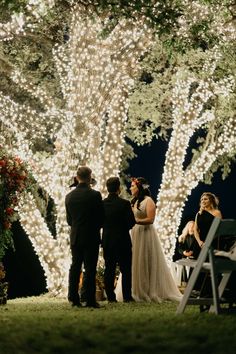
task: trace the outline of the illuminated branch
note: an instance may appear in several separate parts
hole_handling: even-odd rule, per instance
[[[53,56],[62,98],[54,100],[48,90],[31,84],[16,70],[12,76],[18,88],[22,89],[39,102],[42,108],[34,109],[26,104],[19,104],[9,97],[0,95],[0,119],[14,138],[11,149],[30,165],[34,176],[42,188],[53,198],[56,208],[56,239],[52,237],[31,195],[26,196],[19,208],[21,223],[31,239],[45,272],[49,291],[57,295],[65,295],[70,259],[68,240],[68,228],[65,217],[64,197],[69,191],[68,186],[79,164],[88,164],[92,169],[98,182],[97,188],[104,192],[104,179],[119,173],[119,164],[124,141],[128,95],[139,69],[139,58],[151,47],[153,40],[153,30],[147,27],[145,17],[137,16],[136,21],[118,16],[110,31],[104,33],[104,26],[110,23],[112,18],[89,13],[75,1],[69,1],[71,12],[70,22],[68,26],[68,38],[60,45],[55,45]],[[177,77],[172,97],[173,109],[173,130],[167,155],[162,184],[157,205],[157,229],[164,243],[165,253],[171,258],[176,233],[179,223],[182,209],[189,193],[188,169],[184,171],[183,166],[189,140],[196,130],[215,119],[214,112],[205,110],[205,105],[211,97],[229,92],[229,87],[222,82],[217,85],[209,74],[209,79],[202,79],[182,70]],[[54,1],[30,0],[27,8],[30,14],[25,20],[25,34],[34,30],[48,10],[54,6]],[[43,141],[49,137],[54,144],[53,151],[47,154],[42,152],[34,153],[34,145],[40,137]],[[204,71],[213,74],[215,66],[214,62],[217,58],[217,51],[214,57],[210,58]],[[228,132],[224,131],[222,138],[227,139],[232,144]],[[182,27],[184,38],[188,22]],[[200,11],[199,19],[204,18],[205,14]]]
[[[69,191],[69,184],[79,164],[86,163],[92,168],[98,183],[97,188],[102,188],[105,184],[105,178],[118,174],[121,155],[124,142],[124,135],[126,119],[128,94],[134,78],[138,71],[140,57],[150,46],[152,42],[152,31],[141,22],[133,24],[130,20],[121,20],[110,34],[105,37],[101,36],[103,21],[97,17],[92,18],[81,12],[81,8],[76,6],[72,12],[69,35],[69,39],[62,45],[54,47],[53,56],[63,97],[63,103],[59,107],[43,87],[35,86],[26,80],[21,73],[16,70],[12,77],[17,86],[40,103],[43,108],[36,111],[26,104],[15,103],[13,99],[0,95],[1,109],[2,113],[0,118],[6,128],[17,137],[12,142],[12,150],[30,165],[34,176],[41,187],[53,198],[56,209],[56,240],[52,237],[31,195],[26,196],[19,208],[21,223],[31,240],[45,272],[49,291],[55,294],[65,295],[65,291],[68,277],[68,265],[70,261],[68,236],[69,232],[66,217],[64,202],[65,196]],[[34,152],[34,143],[49,136],[54,143],[54,150],[49,153]]]
[[[7,23],[0,23],[0,39],[3,40],[8,40],[12,39],[15,35],[19,35],[19,34],[24,32],[24,23],[25,25],[24,15],[21,13],[17,14],[12,15],[11,21],[10,21]]]
[[[63,248],[59,247],[58,241],[53,238],[44,220],[39,212],[32,196],[29,193],[21,202],[18,208],[20,216],[20,220],[21,224],[28,235],[37,254],[44,270],[47,281],[47,289],[55,296],[65,295],[66,291],[67,278],[67,274],[69,267],[70,258],[68,248]]]
[[[175,246],[175,241],[184,205],[193,188],[197,186],[200,180],[202,180],[205,172],[209,169],[218,156],[234,149],[236,145],[235,141],[236,135],[235,123],[234,119],[228,119],[227,123],[222,125],[222,133],[216,139],[211,141],[205,148],[200,151],[199,156],[190,166],[185,169],[184,165],[187,149],[190,139],[197,130],[203,126],[207,127],[210,122],[218,121],[213,111],[204,109],[205,105],[211,97],[218,95],[227,98],[231,94],[235,81],[230,77],[215,83],[213,77],[205,80],[200,80],[189,73],[187,75],[180,71],[177,75],[176,85],[174,89],[172,100],[173,104],[173,128],[166,157],[163,176],[157,203],[157,214],[155,222],[167,257],[171,261]],[[197,87],[193,93],[192,84]],[[206,66],[202,69],[206,71]]]
[[[0,39],[5,41],[13,39],[16,36],[25,35],[27,31],[31,32],[45,15],[49,9],[51,9],[55,4],[55,0],[28,0],[26,7],[28,14],[29,15],[25,15],[22,11],[18,13],[14,13],[11,17],[10,21],[6,23],[0,23]]]

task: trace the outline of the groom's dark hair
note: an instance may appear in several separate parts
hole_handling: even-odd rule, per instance
[[[78,168],[77,172],[77,176],[81,182],[83,182],[90,183],[91,179],[92,170],[88,167],[86,166],[82,166]]]
[[[110,177],[106,182],[106,186],[109,193],[116,193],[119,189],[120,185],[120,181],[118,177]]]

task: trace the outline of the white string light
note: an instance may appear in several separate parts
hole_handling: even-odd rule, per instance
[[[178,20],[179,24],[179,28],[177,33],[180,37],[184,38],[190,43],[189,33],[191,33],[191,28],[200,24],[203,24],[203,28],[207,31],[206,28],[206,24],[210,23],[209,30],[209,35],[220,38],[224,41],[235,41],[236,37],[235,24],[233,14],[234,10],[231,6],[224,3],[211,5],[205,4],[201,1],[192,1],[186,0],[181,4],[185,9],[182,16],[180,16]],[[198,27],[198,36],[204,35],[205,31],[201,31],[201,27]]]
[[[0,96],[1,121],[15,139],[9,149],[30,164],[35,178],[54,200],[57,211],[57,240],[53,239],[31,195],[26,195],[19,207],[21,222],[29,236],[38,255],[46,275],[48,290],[55,295],[65,295],[70,258],[68,242],[68,227],[65,219],[64,198],[68,190],[69,181],[80,163],[87,163],[93,170],[98,181],[97,187],[104,193],[104,182],[107,177],[118,174],[124,139],[128,95],[139,66],[138,59],[152,44],[152,30],[148,29],[142,21],[121,20],[111,33],[105,38],[101,36],[103,24],[100,18],[87,16],[80,7],[75,6],[72,11],[68,43],[54,48],[54,58],[65,105],[63,109],[56,106],[53,99],[42,89],[36,88],[25,80],[20,72],[15,71],[12,77],[16,84],[38,99],[44,107],[44,111],[36,111],[27,106],[14,102],[10,97]],[[189,100],[189,89],[196,78],[188,74],[186,81],[177,76],[176,86],[173,92],[174,124],[165,166],[161,188],[158,196],[156,226],[161,237],[166,255],[170,258],[173,252],[176,232],[186,198],[205,170],[204,164],[213,162],[213,156],[223,144],[223,140],[228,142],[222,151],[230,150],[234,146],[235,134],[234,121],[228,121],[216,146],[210,147],[195,163],[195,168],[184,171],[183,166],[189,139],[200,126],[215,119],[214,112],[201,113],[205,102],[214,94],[229,94],[230,80],[216,84],[210,80],[197,80],[199,87]],[[34,22],[20,14],[7,24],[0,25],[0,38],[8,39],[20,32],[33,31],[37,24],[50,8],[54,6],[54,1],[30,0],[27,5]],[[54,155],[33,154],[32,147],[36,139],[50,136],[55,140]],[[196,9],[191,14],[198,14],[198,19],[209,16],[209,12],[196,1]],[[187,34],[189,26],[188,17],[181,17],[182,25],[179,33],[183,38]],[[226,36],[236,36],[232,26],[218,26],[220,33]],[[210,74],[214,67],[209,64]],[[198,21],[194,15],[192,21]],[[219,20],[216,14],[215,23]],[[186,2],[186,6],[190,6],[190,2]]]
[[[105,182],[108,177],[118,174],[124,141],[124,133],[127,119],[128,95],[139,66],[139,58],[150,46],[152,42],[152,31],[141,22],[133,23],[129,20],[122,20],[106,38],[101,36],[103,25],[101,19],[95,16],[91,18],[81,11],[81,7],[73,7],[69,35],[69,40],[63,45],[55,47],[53,54],[64,102],[63,108],[57,107],[54,100],[47,92],[27,81],[21,72],[15,71],[12,77],[17,86],[25,91],[41,103],[43,110],[39,111],[34,110],[25,104],[16,103],[10,98],[0,94],[0,100],[1,120],[10,133],[14,135],[15,139],[10,149],[28,163],[36,180],[53,199],[56,207],[56,239],[53,238],[33,199],[32,195],[26,195],[19,207],[20,220],[33,245],[45,272],[48,290],[55,295],[66,295],[68,272],[70,260],[69,243],[69,230],[66,220],[64,202],[65,196],[69,191],[68,186],[79,164],[86,163],[92,168],[98,183],[96,187],[105,193]],[[35,141],[39,138],[45,138],[50,136],[55,141],[54,154],[33,153],[32,149]],[[32,6],[39,2],[33,0]]]
[[[220,96],[229,97],[235,84],[235,80],[231,77],[227,77],[219,81],[215,81],[213,75],[204,80],[194,77],[192,73],[179,70],[177,74],[176,84],[174,88],[172,97],[173,111],[173,129],[169,143],[169,147],[166,156],[164,171],[157,201],[157,213],[155,221],[157,231],[160,236],[166,257],[171,262],[175,247],[177,232],[181,219],[183,209],[186,201],[191,192],[203,178],[205,173],[211,166],[216,159],[220,156],[235,150],[236,146],[236,122],[234,118],[229,118],[222,126],[222,130],[217,139],[211,141],[211,142],[193,163],[185,169],[184,166],[185,159],[190,139],[197,130],[209,123],[217,120],[214,110],[204,110],[204,106],[210,98],[216,95]],[[210,66],[212,75],[217,62],[212,67],[212,60],[216,61],[219,56],[215,53],[211,58],[210,53],[208,60],[203,67],[203,71],[209,73]],[[197,86],[194,93],[190,94],[191,86],[194,82]]]

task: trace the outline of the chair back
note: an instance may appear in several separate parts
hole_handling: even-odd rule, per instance
[[[216,237],[224,238],[226,236],[231,236],[236,238],[236,220],[232,219],[222,219],[215,217],[212,223],[203,246],[197,260],[193,262],[189,261],[189,266],[194,268],[184,293],[184,296],[177,309],[177,314],[182,313],[188,303],[195,304],[200,304],[207,303],[206,299],[202,298],[194,299],[191,298],[191,293],[197,280],[199,273],[203,270],[209,272],[211,276],[212,292],[212,299],[208,299],[212,305],[211,308],[211,312],[219,313],[220,309],[220,298],[222,295],[226,285],[233,270],[236,270],[236,261],[228,259],[221,259],[213,254],[213,242]],[[218,274],[221,274],[222,278],[220,284],[218,284]]]

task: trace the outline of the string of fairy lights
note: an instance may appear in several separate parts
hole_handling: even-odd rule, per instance
[[[6,23],[0,23],[0,39],[6,41],[12,39],[14,36],[15,35],[23,34],[24,32],[24,23],[25,23],[24,19],[24,15],[21,13],[17,14],[13,14],[10,21]]]
[[[68,250],[61,247],[58,240],[53,238],[42,216],[35,203],[33,196],[28,193],[22,199],[19,205],[20,219],[21,224],[30,237],[31,242],[37,253],[40,262],[44,270],[47,282],[47,288],[50,293],[55,296],[62,296],[66,294],[67,275],[69,268],[69,259]]]
[[[141,19],[135,23],[131,20],[121,20],[107,37],[101,36],[104,21],[95,15],[91,19],[84,11],[82,7],[75,5],[72,9],[69,39],[64,45],[55,46],[53,53],[61,90],[66,105],[62,108],[57,106],[48,92],[38,88],[25,80],[22,74],[16,70],[11,77],[17,85],[39,100],[44,107],[44,111],[36,111],[27,106],[15,102],[10,98],[0,94],[1,122],[16,139],[8,147],[14,153],[28,162],[37,181],[53,199],[57,210],[57,239],[53,238],[44,219],[41,215],[31,194],[26,194],[19,207],[21,223],[29,236],[45,272],[48,290],[55,295],[65,295],[70,258],[68,242],[68,228],[65,218],[64,198],[68,190],[69,183],[79,164],[86,163],[91,166],[98,182],[96,187],[104,193],[104,182],[106,178],[119,173],[119,165],[124,145],[124,137],[128,106],[128,96],[139,67],[139,59],[152,44],[153,34]],[[190,192],[202,177],[207,166],[211,165],[220,152],[225,153],[235,149],[235,119],[228,119],[217,141],[209,146],[189,168],[184,170],[183,165],[190,138],[199,127],[216,119],[214,111],[204,111],[203,106],[213,94],[229,95],[234,80],[229,78],[217,83],[211,79],[219,53],[215,50],[215,55],[206,62],[204,70],[209,72],[209,79],[203,81],[182,72],[178,74],[172,97],[174,124],[165,163],[163,178],[158,197],[157,207],[156,228],[161,238],[166,256],[170,260],[173,253],[176,233],[184,204]],[[27,35],[27,31],[33,31],[47,10],[54,6],[54,1],[46,0],[29,0],[27,8],[33,19],[22,14],[14,15],[9,23],[0,25],[0,39],[8,40],[19,33]],[[215,29],[227,38],[235,38],[235,31],[232,22],[224,26],[219,23],[220,10],[213,12],[201,2],[185,2],[189,10],[180,20],[179,36],[187,36],[190,25],[190,14],[193,22],[214,15]],[[49,155],[32,152],[32,145],[36,139],[50,136],[54,142],[54,153]],[[198,87],[194,94],[189,94],[192,83],[198,81]]]
[[[183,38],[188,39],[192,28],[200,23],[206,25],[211,19],[211,25],[208,33],[212,36],[216,36],[221,37],[221,41],[234,41],[236,38],[234,15],[235,11],[233,2],[227,6],[225,6],[226,4],[222,2],[215,3],[214,6],[208,4],[201,1],[193,1],[185,0],[181,3],[185,8],[185,10],[178,20],[179,24],[177,34]],[[201,35],[201,30],[199,27],[199,35]],[[223,12],[223,18],[221,17]]]
[[[25,35],[27,31],[32,31],[36,28],[38,23],[42,20],[43,16],[55,5],[55,0],[28,0],[27,5],[26,3],[26,8],[29,14],[27,16],[22,12],[17,13],[13,13],[9,21],[5,23],[0,23],[0,40],[4,41],[8,41],[19,35]]]
[[[36,111],[25,105],[16,104],[10,97],[6,97],[0,94],[0,108],[2,112],[1,120],[12,134],[18,137],[11,148],[14,152],[30,165],[35,179],[53,199],[56,207],[57,218],[56,222],[57,238],[53,238],[31,195],[26,195],[19,207],[20,220],[31,241],[38,255],[46,276],[48,289],[55,295],[65,295],[70,258],[68,241],[69,229],[66,222],[64,202],[65,196],[69,191],[68,186],[80,163],[85,162],[92,168],[98,182],[97,188],[101,190],[106,178],[118,174],[124,141],[124,135],[128,105],[127,101],[130,88],[133,84],[133,79],[138,72],[139,58],[150,46],[152,42],[152,31],[141,22],[134,25],[131,20],[122,20],[110,34],[104,39],[100,34],[103,27],[102,21],[98,18],[91,18],[81,11],[80,7],[74,6],[72,13],[69,40],[62,46],[55,46],[53,53],[65,105],[62,109],[56,106],[51,96],[41,88],[35,87],[25,79],[22,73],[15,71],[11,77],[16,84],[38,100],[44,108],[43,111]],[[39,153],[33,153],[32,148],[34,142],[37,138],[49,136],[54,140],[54,153],[50,155]]]
[[[203,108],[210,98],[216,95],[229,98],[235,85],[235,81],[233,77],[226,77],[218,81],[214,81],[214,77],[210,76],[204,80],[194,77],[190,72],[184,73],[180,70],[177,74],[176,84],[173,90],[172,102],[173,106],[173,129],[169,143],[162,179],[157,202],[157,214],[155,222],[158,233],[160,235],[165,254],[170,263],[174,252],[178,227],[180,223],[183,209],[187,199],[200,180],[202,180],[205,173],[219,156],[236,149],[236,123],[233,117],[228,119],[222,126],[222,133],[206,147],[192,164],[185,168],[184,164],[190,139],[199,128],[205,126],[209,123],[217,120],[214,110],[208,110]],[[209,56],[208,60],[203,67],[206,73],[213,74],[216,67],[216,58],[220,58],[214,51],[212,57]],[[198,85],[195,92],[190,94],[193,82]],[[214,58],[214,65],[212,66],[212,58]]]

